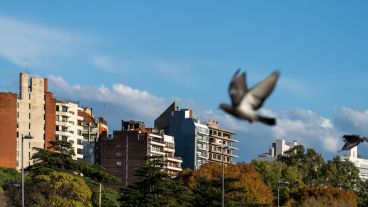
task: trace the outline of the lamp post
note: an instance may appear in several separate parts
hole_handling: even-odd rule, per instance
[[[290,183],[286,181],[281,181],[280,183],[278,180],[277,187],[277,206],[279,207],[280,206],[279,201],[280,200],[279,197],[279,185],[287,185]]]
[[[31,136],[23,136],[22,134],[21,147],[21,169],[22,185],[22,207],[26,206],[25,205],[24,198],[24,146],[23,148],[24,143],[24,139],[33,139],[33,137]]]
[[[222,148],[222,207],[224,207],[224,153],[225,149],[228,149],[229,147],[225,145],[223,145]]]

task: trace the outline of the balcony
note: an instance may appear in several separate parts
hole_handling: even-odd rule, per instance
[[[176,171],[182,171],[182,168],[170,166],[165,166],[165,168]]]
[[[159,141],[150,140],[147,142],[151,145],[153,145],[165,147],[167,145],[163,142]]]
[[[166,159],[169,161],[181,163],[183,162],[181,158],[179,157],[167,157]]]

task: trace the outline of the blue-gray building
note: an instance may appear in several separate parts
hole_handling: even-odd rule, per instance
[[[202,124],[199,120],[194,118],[193,115],[192,110],[188,109],[179,109],[175,102],[167,108],[155,121],[155,127],[159,129],[164,129],[165,133],[174,136],[176,145],[176,154],[181,157],[182,157],[183,161],[182,167],[185,168],[197,169],[203,164],[207,163],[209,159],[209,130],[207,124]]]

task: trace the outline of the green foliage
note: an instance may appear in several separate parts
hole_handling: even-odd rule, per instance
[[[53,171],[46,175],[37,175],[32,178],[32,180],[28,180],[25,185],[25,200],[26,206],[35,206],[39,207],[56,206],[92,206],[90,201],[92,193],[90,189],[82,177],[64,172],[59,172]],[[11,196],[13,203],[17,206],[21,205],[21,188],[11,187],[8,192]]]
[[[277,197],[277,185],[278,181],[288,181],[289,185],[280,185],[280,197],[281,203],[288,203],[288,202],[293,194],[295,199],[302,198],[294,196],[299,192],[307,192],[307,189],[332,188],[336,188],[359,195],[359,204],[362,206],[368,199],[368,195],[366,187],[359,177],[359,171],[350,161],[342,161],[339,157],[335,157],[332,161],[325,162],[321,155],[312,149],[306,149],[301,145],[299,145],[287,151],[274,162],[252,161],[252,165],[260,172],[265,181],[273,190],[274,197]],[[328,196],[326,197],[321,196],[321,199],[337,199]],[[312,198],[308,200],[314,202]],[[339,194],[331,194],[335,196]]]
[[[6,185],[14,183],[20,183],[21,181],[21,174],[17,171],[13,169],[5,168],[0,168],[0,187],[5,188],[6,188]]]
[[[156,207],[164,206],[191,206],[191,201],[192,197],[191,192],[188,188],[184,186],[182,181],[179,179],[174,179],[169,176],[163,172],[164,162],[161,157],[149,157],[146,162],[141,168],[137,170],[136,175],[138,177],[138,181],[134,184],[123,190],[123,194],[122,198],[123,202],[123,206],[128,206],[132,207],[137,206]]]
[[[113,189],[106,186],[102,185],[102,194],[101,203],[102,207],[119,207],[122,205],[120,201],[120,195]],[[99,197],[100,189],[99,187],[100,183],[98,183],[92,180],[88,179],[85,180],[92,192],[92,196],[91,201],[93,206],[98,206],[99,202]]]
[[[70,143],[63,141],[51,141],[49,150],[39,149],[33,157],[36,163],[26,169],[28,179],[26,179],[26,196],[27,206],[98,206],[99,182],[115,181],[117,179],[110,175],[100,166],[92,165],[82,161],[73,160],[74,152]],[[105,187],[102,189],[102,206],[121,206],[120,200],[120,196],[115,190]],[[16,204],[20,202],[20,189],[14,185],[10,187],[8,192],[11,196]],[[5,176],[0,177],[0,183],[2,178],[8,180],[18,174],[12,173],[9,179]],[[0,175],[2,172],[0,169]]]
[[[36,162],[34,165],[30,166],[25,171],[30,172],[35,175],[42,174],[47,174],[52,171],[55,170],[72,173],[79,174],[98,182],[103,182],[116,181],[117,179],[113,176],[107,173],[101,166],[95,165],[91,165],[84,161],[77,161],[73,159],[74,153],[71,143],[64,141],[49,141],[50,145],[49,150],[42,149],[38,148],[36,153],[32,157]]]
[[[193,206],[221,206],[222,202],[222,179],[210,179],[206,177],[199,177],[193,189],[194,199]],[[234,183],[239,181],[239,178],[227,177],[224,181],[224,190],[225,198],[224,200],[225,206],[231,207],[242,206],[246,205],[239,196],[235,196],[239,194],[237,193],[242,193],[246,192],[245,186],[237,187]]]

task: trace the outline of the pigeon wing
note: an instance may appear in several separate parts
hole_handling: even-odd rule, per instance
[[[249,92],[250,94],[254,99],[251,104],[253,109],[256,110],[257,110],[262,107],[264,102],[267,98],[272,92],[274,88],[279,77],[279,72],[277,71],[275,71],[265,79],[259,83],[254,86]]]
[[[341,150],[348,150],[358,145],[362,140],[359,136],[355,135],[343,135],[343,136],[345,143]]]
[[[239,74],[240,70],[239,68],[234,75],[230,83],[228,90],[231,100],[233,106],[237,106],[240,102],[243,96],[247,93],[246,82],[246,75],[244,71],[242,74]]]

